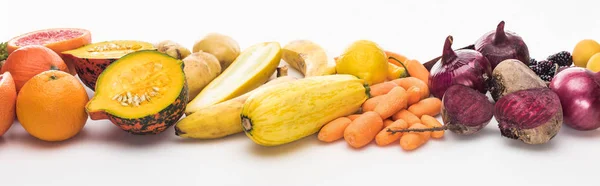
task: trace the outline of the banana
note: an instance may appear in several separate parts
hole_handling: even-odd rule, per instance
[[[328,75],[335,74],[335,62],[332,58],[328,58],[326,53],[324,49],[320,46],[313,42],[308,40],[296,40],[287,44],[282,50],[282,59],[288,63],[291,67],[301,72],[305,77],[316,76]]]
[[[250,95],[259,90],[263,89],[282,83],[296,80],[297,78],[289,76],[285,76],[279,77],[268,82],[256,89],[233,99],[214,105],[200,109],[192,114],[187,116],[178,122],[175,126],[176,135],[183,138],[210,139],[215,139],[242,132],[241,121],[240,115],[242,111],[242,107],[244,103]]]
[[[268,89],[263,89],[251,95],[246,101],[243,106],[241,116],[242,126],[247,136],[257,144],[265,146],[273,146],[280,145],[295,141],[315,133],[325,124],[339,117],[352,114],[359,110],[364,101],[369,98],[369,89],[364,80],[359,79],[351,75],[341,75],[329,75],[308,77],[291,82],[284,83],[276,85]]]

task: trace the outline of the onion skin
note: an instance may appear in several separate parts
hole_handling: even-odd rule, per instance
[[[530,57],[528,47],[520,36],[513,32],[504,29],[505,22],[501,21],[498,25],[496,29],[485,34],[476,41],[474,46],[476,50],[482,53],[489,61],[492,67],[492,70],[501,62],[507,59],[516,59],[520,61],[529,66]]]
[[[559,131],[563,122],[563,114],[562,109],[558,95],[548,88],[535,88],[531,89],[517,91],[506,95],[496,102],[494,115],[499,124],[500,131],[502,136],[513,139],[517,139],[527,144],[541,144],[546,143],[552,139]]]
[[[490,82],[492,71],[489,61],[479,52],[469,49],[463,49],[454,51],[451,46],[453,40],[453,36],[448,36],[445,43],[441,60],[432,67],[429,80],[429,85],[432,95],[441,99],[448,88],[453,85],[460,84],[477,90],[482,93],[486,93]]]
[[[457,134],[466,135],[470,135],[476,133],[485,127],[492,119],[494,111],[494,105],[485,94],[480,93],[480,92],[463,85],[453,85],[446,91],[442,99],[442,109],[441,113],[444,125],[448,125],[449,130]]]
[[[600,127],[600,73],[595,73],[587,69],[579,67],[572,67],[560,71],[553,79],[550,83],[549,87],[557,94],[560,99],[563,111],[564,111],[564,121],[566,125],[574,129],[582,131],[594,130]]]

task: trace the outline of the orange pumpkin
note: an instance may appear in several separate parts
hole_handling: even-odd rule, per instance
[[[49,48],[39,45],[28,45],[20,48],[11,53],[0,71],[0,73],[10,72],[15,82],[17,92],[19,92],[22,86],[30,79],[36,75],[45,71],[52,70],[59,70],[68,72],[68,68],[60,56]]]
[[[6,72],[0,75],[0,137],[11,127],[16,115],[15,114],[15,107],[17,94],[14,82],[10,72]]]

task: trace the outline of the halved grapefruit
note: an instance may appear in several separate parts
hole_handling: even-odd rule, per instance
[[[8,41],[7,48],[9,54],[21,47],[32,45],[42,45],[49,48],[55,52],[60,55],[64,51],[76,49],[91,43],[92,41],[91,37],[91,33],[89,30],[78,28],[53,28],[49,29],[39,30],[23,34],[19,36],[15,37]],[[72,61],[65,60],[65,62],[69,68],[69,72],[73,75],[77,74],[76,73],[75,67]]]

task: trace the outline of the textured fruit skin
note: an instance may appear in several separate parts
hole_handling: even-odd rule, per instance
[[[11,127],[16,117],[16,102],[17,94],[15,84],[10,72],[6,72],[0,75],[0,137]]]
[[[210,139],[215,139],[242,132],[241,119],[240,115],[244,104],[251,94],[258,91],[272,86],[278,84],[293,81],[298,79],[290,76],[284,76],[270,81],[258,88],[245,94],[224,102],[204,108],[203,108],[192,114],[187,116],[178,122],[175,126],[176,135],[183,138]]]
[[[280,145],[292,142],[313,134],[317,132],[325,124],[337,118],[355,113],[369,96],[368,92],[370,91],[364,81],[352,75],[328,75],[326,76],[313,76],[287,83],[283,83],[257,92],[251,95],[244,105],[242,111],[242,126],[247,136],[257,144],[264,146],[273,146]]]
[[[546,83],[532,70],[527,66],[518,60],[512,59],[507,59],[499,64],[492,72],[492,80],[490,88],[490,92],[492,97],[494,101],[498,101],[501,97],[513,92],[526,89],[535,88],[547,87]]]
[[[85,106],[89,99],[84,87],[76,77],[67,72],[54,70],[49,70],[35,76],[25,84],[19,93],[17,99],[17,117],[22,126],[28,133],[37,138],[46,141],[63,141],[71,138],[80,132],[86,123],[88,115],[85,111]]]
[[[119,127],[123,130],[131,134],[139,135],[158,134],[164,131],[168,128],[173,125],[183,116],[188,99],[188,92],[187,83],[185,83],[178,97],[172,104],[155,114],[139,118],[135,118],[131,119],[123,118],[104,112],[89,112],[91,120],[95,120],[108,119],[114,124]]]
[[[590,39],[585,39],[580,41],[575,45],[575,46],[572,53],[573,64],[578,67],[586,67],[589,60],[593,55],[600,52],[600,44],[594,40]]]
[[[79,58],[69,54],[63,54],[67,59],[75,64],[75,68],[78,75],[82,82],[89,88],[94,91],[96,83],[98,77],[104,70],[108,66],[112,63],[118,59],[93,59]]]
[[[10,54],[5,63],[0,71],[2,73],[9,71],[14,79],[17,91],[18,92],[26,82],[38,74],[50,70],[55,69],[68,72],[68,68],[60,56],[49,48],[39,45],[28,45],[30,46],[21,47]]]
[[[388,58],[383,49],[377,44],[371,41],[365,40],[358,40],[345,49],[342,55],[339,56],[336,61],[336,73],[341,74],[348,74],[353,75],[365,80],[367,84],[372,85],[380,83],[387,79],[388,65]]]

